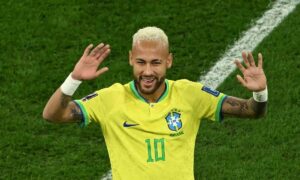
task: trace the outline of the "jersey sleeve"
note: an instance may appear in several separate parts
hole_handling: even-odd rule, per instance
[[[216,121],[221,122],[222,120],[222,115],[221,110],[224,99],[228,96],[215,90],[209,88],[205,86],[198,82],[193,82],[186,80],[181,81],[181,82],[183,86],[181,86],[185,89],[184,92],[185,96],[187,100],[193,108],[195,118],[200,119],[209,119],[213,121]]]
[[[74,99],[75,104],[79,107],[83,115],[83,119],[80,125],[81,127],[85,127],[86,126],[92,121],[99,122],[97,123],[102,123],[104,113],[102,112],[105,112],[103,108],[104,108],[104,104],[103,106],[101,99],[101,95],[100,91],[97,91],[81,99],[75,100]]]
[[[224,94],[218,91],[205,86],[200,83],[198,83],[198,98],[199,98],[197,107],[198,109],[198,116],[209,119],[213,121],[221,122],[222,120],[223,119],[221,109],[222,111],[222,105],[227,96]]]

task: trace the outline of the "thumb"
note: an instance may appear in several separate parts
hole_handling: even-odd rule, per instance
[[[245,87],[246,87],[246,81],[239,75],[236,76],[239,82]]]
[[[109,70],[109,68],[108,67],[104,67],[100,69],[96,72],[96,77],[97,77]]]

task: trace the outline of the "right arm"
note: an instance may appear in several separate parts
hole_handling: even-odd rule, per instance
[[[72,122],[80,122],[83,118],[80,108],[72,101],[72,94],[66,95],[69,93],[64,93],[61,87],[56,90],[56,91],[51,97],[48,101],[44,109],[43,114],[43,118],[51,122],[59,123]],[[108,70],[107,66],[100,69],[98,68],[102,62],[108,55],[110,53],[110,49],[109,45],[105,45],[102,43],[92,50],[93,45],[89,45],[85,50],[81,58],[77,63],[72,73],[71,72],[71,77],[74,81],[79,80],[79,81],[88,80],[94,79]]]
[[[72,97],[64,94],[59,87],[54,94],[51,97],[45,107],[43,113],[43,118],[51,122],[61,123],[68,122],[80,122],[83,118],[81,111],[77,105],[72,101]]]

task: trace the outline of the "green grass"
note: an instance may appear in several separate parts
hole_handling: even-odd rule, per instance
[[[300,39],[298,36],[300,32],[300,23],[297,19],[300,15],[300,8],[298,8],[256,48],[255,54],[262,51],[264,55],[264,64],[265,72],[268,78],[269,100],[267,117],[257,121],[244,121],[237,119],[231,119],[224,122],[222,126],[208,123],[202,123],[197,147],[200,154],[195,161],[200,161],[199,165],[198,178],[210,177],[213,172],[215,178],[220,179],[227,177],[234,177],[238,179],[298,179],[300,176],[300,167],[299,163],[300,157],[300,141],[299,137],[300,131],[299,124],[300,110],[299,112],[300,103],[299,99],[300,95],[299,76],[300,78],[300,54],[298,50]],[[249,97],[250,93],[245,91],[242,87],[236,86],[237,82],[234,75],[240,72],[236,72],[221,85],[220,90],[230,95],[234,95],[242,97]]]
[[[83,83],[75,95],[77,99],[97,89],[108,86],[115,82],[127,83],[132,77],[131,69],[128,63],[128,51],[130,47],[132,34],[139,28],[149,25],[156,25],[165,30],[168,35],[174,57],[174,66],[168,73],[168,79],[178,79],[185,78],[196,81],[200,75],[205,73],[231,44],[239,37],[240,33],[250,27],[253,20],[259,17],[269,6],[270,0],[236,1],[232,0],[218,1],[184,1],[170,0],[157,2],[149,1],[63,1],[54,0],[34,1],[25,0],[0,2],[0,73],[0,115],[1,119],[0,134],[0,179],[99,179],[110,167],[104,140],[98,125],[92,124],[87,128],[81,129],[76,125],[55,125],[44,121],[41,116],[44,105],[55,90],[67,76],[81,55],[84,48],[90,43],[108,42],[112,48],[112,53],[105,63],[111,70],[96,80]],[[268,117],[257,121],[230,119],[221,124],[203,121],[199,132],[195,154],[195,179],[295,179],[300,176],[299,159],[299,131],[298,120],[300,116],[299,86],[300,58],[299,48],[300,40],[298,36],[300,24],[298,19],[300,11],[298,7],[255,51],[261,51],[265,58],[265,69],[267,75],[270,98]],[[249,98],[251,94],[240,87],[233,75],[227,79],[219,89],[226,94]]]

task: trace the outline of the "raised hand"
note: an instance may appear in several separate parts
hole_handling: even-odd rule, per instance
[[[107,71],[108,71],[108,67],[105,67],[98,69],[100,65],[107,56],[109,55],[110,51],[110,47],[107,43],[107,45],[101,43],[93,49],[93,45],[91,44],[86,48],[82,56],[75,66],[75,67],[72,73],[72,78],[76,79],[77,80],[90,80],[95,78]]]
[[[261,53],[258,54],[258,63],[256,67],[256,65],[253,57],[251,52],[245,53],[247,52],[242,52],[242,56],[244,61],[245,66],[244,66],[237,60],[235,60],[235,63],[241,72],[242,72],[243,76],[237,75],[237,78],[240,83],[249,90],[252,91],[256,92],[261,91],[265,89],[267,85],[267,82],[266,77],[263,70],[263,58]]]

